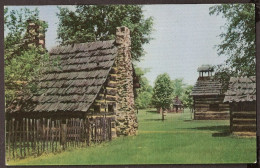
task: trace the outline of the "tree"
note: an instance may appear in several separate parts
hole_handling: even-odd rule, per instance
[[[39,80],[44,61],[45,62],[49,59],[45,49],[33,45],[29,47],[24,41],[28,34],[27,35],[26,31],[28,24],[27,20],[31,20],[34,22],[39,24],[42,28],[42,32],[45,33],[48,25],[44,22],[39,22],[39,11],[36,9],[32,11],[26,8],[22,8],[21,10],[11,10],[9,13],[8,8],[5,8],[4,16],[5,20],[5,33],[4,44],[5,56],[4,54],[5,62],[5,94],[6,106],[8,107],[15,98],[19,95],[28,95],[32,93],[37,91],[36,84],[37,78]]]
[[[28,24],[27,20],[31,20],[38,23],[42,28],[43,33],[45,33],[47,29],[48,26],[47,23],[39,21],[39,11],[36,7],[35,10],[31,10],[27,8],[22,8],[19,10],[13,10],[9,11],[8,8],[5,8],[4,13],[4,17],[5,27],[4,25],[5,31],[4,46],[5,50],[10,49],[12,49],[18,44],[22,43],[22,41],[26,32],[26,31]],[[21,49],[20,46],[19,49]]]
[[[160,75],[156,77],[155,85],[153,91],[152,102],[155,107],[158,108],[166,109],[170,107],[170,105],[172,102],[174,89],[169,75],[166,73]]]
[[[174,96],[176,96],[180,97],[183,93],[185,85],[183,82],[183,79],[181,78],[177,79],[176,79],[172,81],[174,89]]]
[[[131,32],[131,48],[132,56],[134,60],[140,60],[140,57],[144,55],[143,44],[149,43],[150,39],[150,35],[152,30],[153,19],[150,17],[145,20],[142,9],[142,6],[138,5],[80,5],[76,7],[75,12],[71,11],[68,9],[59,7],[59,13],[57,14],[59,19],[58,32],[58,38],[61,44],[81,43],[99,40],[106,40],[115,39],[115,33],[116,27],[125,26],[129,28]]]
[[[8,14],[8,8],[6,6],[4,9],[4,30],[6,27],[6,25],[8,17],[7,12]]]
[[[222,40],[221,44],[217,46],[219,55],[224,55],[228,56],[228,58],[223,65],[218,65],[216,76],[221,79],[224,79],[224,81],[228,81],[230,76],[247,76],[256,75],[255,44],[256,46],[255,39],[255,9],[254,4],[224,4],[220,5],[217,5],[210,7],[210,15],[216,14],[217,15],[222,15],[227,21],[224,27],[226,32],[221,33],[220,36]]]
[[[192,92],[193,86],[189,85],[185,87],[183,93],[180,98],[182,100],[184,108],[187,108],[192,109],[193,105],[193,99],[191,95],[189,94]]]
[[[152,87],[149,83],[148,79],[143,75],[149,71],[148,69],[144,69],[144,70],[138,67],[135,67],[135,72],[138,77],[139,77],[140,87],[141,88],[137,89],[137,97],[135,101],[135,104],[137,108],[142,109],[148,108],[151,104],[152,92]]]

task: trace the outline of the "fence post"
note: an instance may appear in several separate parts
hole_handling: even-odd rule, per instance
[[[62,120],[61,129],[61,141],[62,149],[65,150],[66,140],[67,128],[66,121],[64,120]]]
[[[11,132],[12,126],[11,128],[12,124],[11,120],[6,120],[6,122],[8,126],[8,160],[10,160],[11,156],[11,143],[10,145]]]

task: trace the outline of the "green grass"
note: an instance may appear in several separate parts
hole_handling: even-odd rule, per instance
[[[242,138],[228,135],[229,121],[197,121],[191,120],[191,114],[187,111],[181,114],[167,114],[165,121],[161,121],[161,115],[157,114],[153,109],[147,110],[140,110],[138,115],[139,125],[139,131],[137,136],[120,137],[112,141],[91,147],[68,150],[58,154],[46,154],[37,158],[29,158],[21,160],[12,161],[7,164],[12,165],[81,165],[126,164],[189,164],[212,163],[252,163],[256,161],[256,138]]]

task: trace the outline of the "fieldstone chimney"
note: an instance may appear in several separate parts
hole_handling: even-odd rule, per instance
[[[27,20],[28,25],[27,30],[27,32],[25,38],[25,43],[29,46],[36,45],[37,47],[39,46],[43,46],[41,47],[45,48],[45,36],[44,32],[43,27],[42,28],[39,24],[40,22],[44,23],[44,21],[38,20],[37,21],[31,20]]]
[[[118,55],[116,61],[116,65],[118,70],[117,73],[117,106],[115,122],[116,122],[116,132],[117,136],[124,135],[136,135],[138,126],[137,119],[134,109],[134,99],[133,76],[133,69],[131,53],[131,45],[130,30],[126,27],[117,27],[116,32],[116,43],[118,50]]]

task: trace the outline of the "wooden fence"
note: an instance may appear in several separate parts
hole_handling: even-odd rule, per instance
[[[92,143],[99,143],[103,141],[111,140],[111,126],[112,118],[98,117],[94,118],[83,119],[77,118],[67,119],[62,121],[57,119],[31,119],[27,118],[15,119],[6,120],[6,156],[7,160],[19,158],[24,158],[31,155],[37,156],[45,152],[55,152],[69,148],[81,147],[88,146]]]

